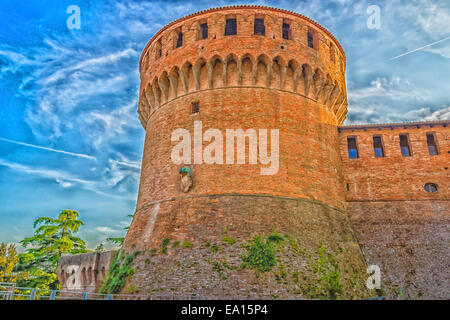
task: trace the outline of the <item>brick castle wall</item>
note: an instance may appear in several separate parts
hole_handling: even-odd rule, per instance
[[[449,295],[448,264],[450,253],[448,249],[450,213],[449,168],[449,121],[394,125],[349,126],[340,128],[340,145],[345,183],[349,185],[346,194],[349,216],[365,255],[367,263],[380,265],[382,274],[382,281],[389,297],[415,299],[419,298],[436,299],[448,299]],[[359,159],[349,159],[347,145],[347,136],[356,137]],[[400,134],[408,134],[411,150],[411,157],[403,157],[400,150]],[[386,157],[375,158],[373,139],[374,135],[381,135]],[[436,139],[439,155],[429,155],[426,133],[433,133]],[[425,183],[434,183],[438,185],[438,192],[434,193],[426,192],[424,188]]]

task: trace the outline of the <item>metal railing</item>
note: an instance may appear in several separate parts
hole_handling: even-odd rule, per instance
[[[106,294],[84,291],[67,291],[42,289],[23,287],[17,287],[15,283],[8,283],[0,282],[0,300],[144,300],[149,299],[149,296],[128,294]]]

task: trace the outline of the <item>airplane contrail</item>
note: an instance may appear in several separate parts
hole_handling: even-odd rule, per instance
[[[450,37],[447,37],[447,38],[440,40],[430,44],[424,46],[413,50],[397,56],[390,59],[391,60],[393,60],[406,55],[414,52],[419,51],[423,49],[431,46],[436,44],[447,40],[450,39]]]
[[[84,154],[75,153],[62,150],[55,149],[26,143],[7,139],[5,138],[1,138],[0,136],[0,140],[8,142],[15,144],[21,145],[38,149],[60,153],[78,157],[87,159],[92,160],[96,160],[96,158],[95,157]]]

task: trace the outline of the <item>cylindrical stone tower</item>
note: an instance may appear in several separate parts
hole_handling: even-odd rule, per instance
[[[175,297],[199,296],[232,298],[273,297],[278,273],[285,279],[308,273],[310,262],[318,248],[324,247],[338,262],[342,283],[352,278],[353,285],[345,283],[346,290],[357,296],[363,292],[364,261],[347,219],[344,203],[345,199],[337,126],[343,123],[347,112],[344,51],[333,35],[317,23],[306,17],[286,10],[250,5],[210,9],[181,18],[162,28],[145,47],[139,64],[141,79],[138,115],[146,134],[140,184],[136,212],[123,246],[124,250],[139,250],[149,257],[142,265],[130,281],[145,290],[164,296],[162,292],[169,292]],[[251,270],[240,265],[247,244],[256,235],[266,236],[275,230],[283,236],[286,245],[276,252],[278,263],[270,272],[276,274],[255,282]],[[241,129],[247,134],[243,160],[239,158],[239,149],[228,147],[229,141],[239,143],[226,131]],[[281,297],[308,296],[298,284],[282,284],[275,295]],[[173,154],[182,139],[176,133],[181,129],[192,150],[191,156],[183,150],[184,164],[174,161]],[[215,142],[214,162],[205,160],[208,147]],[[264,137],[267,137],[267,154],[273,157],[271,163],[264,162]],[[264,168],[272,167],[272,173],[262,174]],[[234,267],[220,269],[216,263]],[[186,263],[192,267],[186,275]],[[214,140],[207,132],[215,133]],[[220,250],[210,250],[212,245]],[[297,255],[292,246],[297,246]]]

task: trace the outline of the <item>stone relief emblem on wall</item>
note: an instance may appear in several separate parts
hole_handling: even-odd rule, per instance
[[[180,177],[180,190],[185,193],[187,193],[191,188],[193,183],[192,176],[192,169],[187,167],[183,167],[179,169]]]

